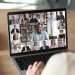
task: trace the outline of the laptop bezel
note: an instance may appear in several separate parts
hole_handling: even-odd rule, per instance
[[[9,36],[8,34],[9,38],[9,44],[10,56],[14,56],[23,55],[28,55],[40,53],[44,53],[48,52],[55,51],[55,52],[60,50],[65,49],[65,51],[66,51],[68,47],[68,43],[67,30],[67,10],[64,8],[60,8],[62,9],[52,9],[38,10],[32,10],[18,11],[12,12],[8,12],[7,16],[8,24],[8,32]],[[65,19],[66,21],[65,22],[66,26],[65,24],[66,28],[66,46],[64,47],[55,48],[47,50],[42,50],[41,52],[39,49],[36,53],[36,51],[28,52],[18,53],[12,54],[11,51],[11,45],[10,38],[10,34],[9,30],[10,32],[9,23],[9,15],[13,15],[16,14],[14,15],[18,14],[22,14],[25,13],[23,14],[28,13],[32,13],[45,12],[53,12],[54,11],[65,11]]]

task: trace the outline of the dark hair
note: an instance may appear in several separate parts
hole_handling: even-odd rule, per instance
[[[54,38],[53,40],[52,38],[51,43],[52,45],[54,41],[54,45],[56,45]]]
[[[15,36],[17,35],[17,39],[18,39],[18,35],[16,34],[13,35],[13,40],[15,40]]]
[[[63,32],[63,30],[60,30],[60,32]]]
[[[44,43],[45,42],[46,43],[45,39],[43,42]]]
[[[39,21],[35,26],[34,24],[34,28],[38,26],[38,25],[42,25]]]
[[[62,10],[61,12],[60,10],[60,15],[63,14]]]
[[[35,45],[35,43],[37,44],[37,42],[35,42],[34,43],[34,47]]]

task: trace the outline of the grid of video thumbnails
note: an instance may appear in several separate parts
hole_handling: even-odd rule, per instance
[[[47,49],[51,50],[53,48],[65,47],[66,45],[66,26],[65,11],[54,11],[52,12],[47,12],[35,13],[17,14],[9,15],[9,23],[10,39],[11,49],[11,53],[17,53],[28,52],[32,51],[45,50],[49,50]]]

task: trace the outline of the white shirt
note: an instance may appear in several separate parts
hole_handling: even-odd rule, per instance
[[[33,46],[33,50],[39,50],[40,49],[39,46]]]
[[[21,47],[21,43],[20,40],[13,40],[12,43],[12,47],[11,51],[12,53],[16,53],[21,52],[21,48],[18,47]],[[14,49],[14,45],[18,46],[17,47],[17,49]]]
[[[59,53],[52,56],[48,61],[41,75],[75,75],[75,52],[62,52],[64,53]]]
[[[58,53],[60,54],[56,54],[51,57],[48,61],[41,75],[67,75],[68,66],[67,62],[68,64],[67,59],[67,53]]]
[[[16,29],[14,29],[14,34],[16,34]]]

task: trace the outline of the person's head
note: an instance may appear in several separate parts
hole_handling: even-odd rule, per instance
[[[13,36],[13,40],[17,40],[18,38],[18,34],[14,34]]]
[[[25,14],[24,17],[24,21],[27,21],[27,18]]]
[[[36,31],[36,32],[40,34],[42,30],[42,26],[39,22],[38,24],[34,26],[34,27]]]
[[[54,39],[51,40],[51,45],[56,45],[56,43]]]
[[[40,15],[40,18],[45,19],[45,15]]]
[[[50,16],[53,17],[53,12],[52,13],[51,11]]]
[[[12,16],[12,19],[15,20],[17,18],[14,16]]]
[[[36,16],[34,13],[32,16],[33,19],[37,17]]]
[[[60,30],[61,35],[63,32],[63,30]]]
[[[16,29],[16,25],[14,25],[14,29]]]
[[[46,41],[41,42],[43,43],[43,46],[46,46]]]
[[[61,10],[60,15],[60,16],[64,14],[63,13]]]
[[[37,42],[34,42],[34,46],[37,46]]]

